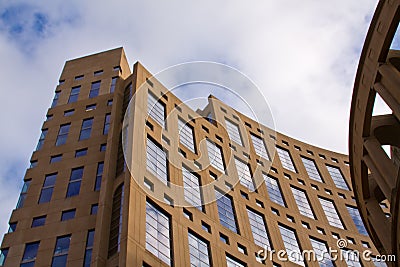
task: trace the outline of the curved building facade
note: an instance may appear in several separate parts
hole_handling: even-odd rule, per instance
[[[10,218],[10,230],[4,237],[1,247],[0,266],[259,266],[385,266],[383,262],[373,261],[379,255],[367,233],[356,205],[347,156],[310,145],[274,131],[241,114],[212,96],[204,109],[195,112],[187,107],[164,87],[151,79],[152,75],[140,63],[136,63],[131,72],[122,48],[112,50],[66,62],[52,104],[47,113],[37,148],[32,154],[31,166],[26,172],[19,201]],[[123,122],[126,109],[133,117],[130,129],[125,128]],[[146,89],[129,105],[131,98],[143,84]],[[124,147],[131,145],[132,154],[124,158]],[[369,258],[353,256],[366,250],[370,251]],[[171,184],[180,185],[181,191],[172,189]],[[122,136],[129,136],[133,139],[127,142]],[[326,254],[329,249],[334,260]],[[130,170],[135,167],[133,178]],[[207,198],[216,200],[205,203]]]
[[[355,82],[351,108],[349,143],[351,173],[353,186],[362,217],[367,229],[381,254],[395,255],[397,261],[394,266],[399,266],[400,246],[400,233],[399,208],[400,194],[399,190],[400,182],[399,162],[400,130],[400,50],[391,50],[393,42],[398,41],[393,39],[399,26],[400,16],[400,0],[380,1],[379,2],[371,23],[361,56]],[[377,98],[383,99],[390,111],[383,115],[374,115],[374,104]],[[386,154],[384,150],[385,146],[390,148]]]

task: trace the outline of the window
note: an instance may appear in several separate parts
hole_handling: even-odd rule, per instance
[[[234,123],[227,119],[225,119],[226,125],[226,129],[231,140],[236,143],[242,146],[243,146],[242,137],[241,139],[240,131],[238,125]]]
[[[113,71],[122,71],[120,66],[115,66],[114,68],[113,66]]]
[[[109,248],[108,255],[109,257],[120,251],[120,246],[122,226],[123,205],[124,195],[124,184],[120,184],[115,191],[113,196],[112,211],[109,240]]]
[[[303,259],[296,235],[296,234],[293,230],[286,227],[280,224],[279,225],[278,224],[280,231],[286,251],[287,256],[289,261],[293,262],[302,266],[305,266],[304,263]]]
[[[303,163],[305,167],[309,177],[312,179],[320,182],[323,183],[323,181],[321,177],[317,167],[314,160],[309,159],[304,157],[301,157]]]
[[[37,227],[45,225],[46,217],[46,215],[42,216],[33,218],[31,226],[31,228]]]
[[[255,151],[257,155],[264,158],[268,160],[270,160],[269,154],[267,150],[264,142],[262,138],[257,136],[253,134],[250,134],[251,138]]]
[[[334,267],[334,265],[328,253],[329,253],[328,247],[327,247],[326,243],[323,242],[310,237],[310,239],[315,255],[315,259],[317,259],[319,261],[319,265],[322,267]]]
[[[46,121],[52,120],[53,118],[53,114],[50,114],[46,115]]]
[[[52,261],[52,267],[64,267],[66,266],[69,248],[70,245],[71,235],[61,237],[57,237],[56,245],[55,246],[54,253]]]
[[[106,149],[107,145],[105,144],[101,144],[100,147],[100,151],[102,152],[106,151]]]
[[[75,78],[74,78],[76,81],[81,80],[84,78],[84,75],[78,75],[80,76],[75,76]]]
[[[182,170],[184,187],[184,194],[185,200],[195,207],[199,209],[200,210],[202,210],[202,198],[200,188],[200,180],[198,176],[193,173],[188,169],[184,166],[182,166]]]
[[[342,189],[349,190],[349,188],[346,182],[340,169],[337,167],[326,165],[327,168],[330,175],[336,186],[337,187]]]
[[[364,225],[360,215],[359,211],[356,207],[346,206],[349,213],[360,234],[367,235],[368,235],[367,231]]]
[[[78,99],[81,87],[82,86],[76,86],[71,89],[70,95],[68,101],[68,103],[73,103],[77,101]]]
[[[65,83],[65,80],[59,80],[59,85],[61,85]]]
[[[75,158],[87,155],[87,148],[82,149],[76,150],[75,154]]]
[[[59,131],[56,141],[56,146],[62,145],[65,144],[67,139],[70,127],[70,122],[69,124],[65,124],[61,125]]]
[[[98,96],[99,94],[100,87],[101,81],[96,81],[91,84],[91,88],[89,94],[89,98],[93,98]]]
[[[41,132],[41,133],[36,149],[36,151],[40,150],[42,147],[45,139],[48,132],[48,129],[43,129]]]
[[[315,217],[312,209],[309,203],[308,197],[304,191],[291,186],[291,188],[294,198],[299,210],[300,214],[301,214],[310,218],[315,219]]]
[[[107,102],[107,106],[112,106],[113,102],[112,98],[111,100],[108,100]]]
[[[81,129],[80,133],[79,140],[82,140],[89,139],[91,134],[92,126],[93,122],[93,118],[87,118],[89,119],[84,119],[82,122]]]
[[[64,111],[64,116],[72,116],[74,113],[74,109],[72,109]]]
[[[84,267],[90,267],[91,263],[92,254],[94,239],[95,234],[95,230],[89,230],[87,235],[86,244],[85,254],[84,261]]]
[[[70,210],[63,211],[62,210],[61,221],[65,221],[75,218],[76,209],[72,209]]]
[[[31,181],[32,180],[25,180],[22,188],[21,191],[16,207],[17,209],[22,207],[24,204],[26,198],[27,192],[29,188]]]
[[[148,170],[164,183],[167,184],[168,179],[167,160],[167,156],[166,152],[151,140],[152,139],[147,138],[147,170]]]
[[[38,204],[39,203],[45,203],[50,201],[51,199],[54,187],[56,181],[57,173],[52,173],[54,174],[49,174],[45,176],[45,181],[44,181],[40,196]]]
[[[7,232],[8,233],[16,232],[15,231],[17,226],[17,222],[13,222],[15,223],[9,223],[9,228]]]
[[[360,262],[359,255],[360,254],[355,251],[347,250],[341,250],[342,256],[345,260],[346,263],[348,267],[362,267],[361,263]]]
[[[85,109],[85,111],[88,111],[86,112],[91,111],[96,109],[96,104],[89,104],[91,105],[87,105]]]
[[[208,156],[210,163],[213,167],[217,169],[223,173],[225,173],[225,168],[223,160],[222,151],[220,147],[215,144],[215,143],[208,139],[207,140],[207,146]]]
[[[76,168],[72,169],[68,186],[66,197],[71,197],[79,194],[81,184],[83,173],[84,168],[82,167],[78,167],[80,168]]]
[[[104,162],[99,162],[97,167],[97,171],[96,176],[95,185],[94,189],[95,191],[99,191],[101,187],[102,176],[103,174]]]
[[[50,163],[53,163],[61,161],[62,157],[62,154],[57,155],[51,156],[50,161]]]
[[[38,161],[36,160],[31,160],[30,163],[29,168],[33,168],[37,166],[38,165]]]
[[[276,147],[278,155],[282,164],[283,168],[284,168],[293,172],[296,172],[296,169],[293,162],[289,152],[288,150],[280,148],[281,147]]]
[[[194,153],[195,153],[194,136],[193,128],[188,124],[186,124],[183,120],[179,118],[178,121],[178,127],[179,133],[180,143],[187,147],[188,149]]]
[[[333,202],[329,200],[319,197],[320,202],[328,221],[331,226],[334,226],[339,228],[344,229],[343,225],[338,214],[338,212]]]
[[[278,180],[275,178],[271,176],[267,175],[263,173],[263,177],[265,181],[270,200],[280,205],[285,207],[285,201],[282,194],[279,184]]]
[[[245,263],[240,262],[236,259],[227,254],[226,253],[226,257],[227,267],[246,267]]]
[[[34,267],[37,254],[40,242],[38,241],[39,242],[27,243],[25,246],[25,248],[23,256],[21,262],[20,267]]]
[[[235,157],[235,163],[238,174],[238,177],[241,184],[246,187],[251,191],[253,191],[255,190],[255,186],[253,181],[249,166],[247,164]]]
[[[103,70],[99,70],[94,72],[94,76],[99,76],[103,74]]]
[[[170,226],[170,221],[169,217],[165,214],[158,208],[149,202],[147,200],[146,205],[146,249],[149,251],[168,265],[171,266],[171,249]]]
[[[236,233],[238,233],[236,221],[235,214],[233,206],[233,202],[230,196],[226,195],[225,195],[218,190],[215,190],[216,196],[216,202],[217,204],[219,217],[221,225],[222,225],[227,228]]]
[[[97,214],[98,208],[98,204],[93,204],[91,207],[91,209],[90,214],[93,215]]]
[[[118,77],[112,77],[110,88],[110,93],[113,93],[115,90],[116,83],[118,79]]]
[[[157,99],[153,94],[149,92],[148,97],[148,116],[149,116],[162,126],[164,129],[165,119],[165,105],[159,101]]]
[[[56,90],[55,95],[52,102],[51,108],[55,107],[56,105],[57,107],[58,100],[61,93],[61,91],[57,91]]]
[[[189,250],[191,267],[192,266],[210,266],[209,251],[209,247],[208,243],[190,232],[189,231],[188,236]]]
[[[105,115],[105,118],[103,130],[103,135],[104,135],[108,134],[110,126],[111,117],[111,113],[109,113]]]
[[[4,248],[0,250],[0,266],[4,266],[9,250],[8,248]]]
[[[247,211],[251,228],[251,229],[255,244],[261,247],[271,251],[272,249],[267,232],[266,225],[264,219],[262,215],[254,211],[247,208]]]

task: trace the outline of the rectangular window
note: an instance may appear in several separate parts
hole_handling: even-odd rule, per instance
[[[223,157],[221,148],[215,144],[215,143],[208,139],[207,138],[207,143],[208,157],[211,165],[215,168],[223,173],[225,173],[225,166],[223,161]]]
[[[247,211],[251,228],[255,244],[270,251],[272,250],[272,248],[270,244],[266,226],[264,218],[262,215],[254,211],[247,208]]]
[[[76,209],[72,209],[70,210],[63,211],[62,210],[61,221],[65,221],[75,218]]]
[[[89,230],[87,235],[86,244],[85,254],[84,261],[84,267],[90,267],[91,263],[93,246],[94,242],[95,230]]]
[[[118,79],[118,77],[112,77],[110,88],[110,93],[113,93],[115,90],[116,83]]]
[[[184,166],[182,166],[182,170],[184,187],[184,194],[185,200],[195,207],[199,209],[200,210],[202,210],[202,198],[200,188],[200,180],[198,176],[193,173],[188,169]]]
[[[79,194],[80,190],[81,183],[83,174],[84,167],[78,167],[80,168],[76,168],[72,169],[68,186],[66,198],[71,197]]]
[[[105,118],[103,130],[103,135],[104,135],[108,134],[110,126],[111,117],[111,113],[107,113],[105,116]]]
[[[4,266],[9,250],[9,248],[4,248],[0,250],[0,266]]]
[[[55,246],[54,253],[52,261],[52,267],[65,267],[67,263],[67,260],[70,243],[71,237],[71,235],[66,235],[68,236],[57,237],[56,245]]]
[[[79,76],[75,76],[74,80],[79,81],[77,80],[82,80],[84,77],[84,75],[77,75]]]
[[[335,267],[329,255],[329,251],[327,246],[326,243],[323,242],[310,237],[310,240],[315,254],[315,258],[319,261],[319,265],[322,267]]]
[[[284,168],[293,172],[296,172],[296,169],[293,162],[289,152],[288,150],[278,147],[276,147],[278,155],[282,164],[283,168]]]
[[[48,129],[42,129],[40,137],[37,145],[36,150],[37,151],[41,149],[44,143],[46,136],[48,132]]]
[[[212,266],[210,265],[209,252],[209,247],[208,243],[196,235],[191,233],[192,232],[188,232],[188,240],[189,246],[190,262],[191,266]]]
[[[147,201],[146,204],[146,249],[149,251],[168,265],[171,266],[171,251],[170,222],[170,218],[162,211]]]
[[[123,204],[124,198],[124,183],[118,186],[113,195],[112,209],[111,218],[110,230],[109,239],[109,244],[108,257],[109,257],[120,251],[120,247],[122,227]],[[97,213],[97,208],[96,211]]]
[[[239,261],[231,256],[227,254],[226,253],[226,257],[227,267],[246,267],[245,263],[243,263]]]
[[[149,92],[148,97],[148,115],[158,123],[164,128],[165,121],[165,105],[159,101],[157,99],[153,94]]]
[[[54,187],[56,181],[57,173],[52,173],[54,174],[49,174],[45,176],[45,181],[44,181],[40,196],[38,204],[43,203],[50,202],[52,195]]]
[[[333,202],[329,200],[319,197],[320,202],[328,221],[331,226],[334,226],[339,228],[344,229],[343,225],[338,214],[339,214]]]
[[[93,122],[93,118],[87,118],[89,119],[84,119],[82,122],[81,129],[80,133],[79,140],[83,140],[88,139],[90,138]]]
[[[57,107],[59,96],[60,98],[61,91],[57,91],[56,90],[55,95],[52,102],[51,108],[55,107],[56,105]]]
[[[340,169],[340,168],[332,166],[326,165],[327,168],[330,175],[336,186],[337,187],[345,190],[349,190],[349,188],[346,182]]]
[[[32,180],[25,180],[22,188],[21,191],[16,207],[17,209],[22,207],[24,204],[26,198],[27,192],[29,188],[31,181]]]
[[[98,210],[98,204],[93,204],[91,207],[90,215],[91,214],[92,215],[96,215]]]
[[[349,213],[360,234],[366,235],[368,236],[367,230],[366,229],[361,218],[359,211],[356,207],[346,206]]]
[[[56,146],[57,146],[65,144],[67,139],[70,127],[70,123],[68,124],[64,124],[60,126],[60,127],[56,141]]]
[[[46,217],[46,215],[42,216],[33,218],[31,226],[31,228],[37,227],[45,225]]]
[[[64,116],[72,116],[74,113],[74,109],[72,109],[64,111]]]
[[[89,98],[93,98],[98,96],[99,94],[100,87],[101,81],[96,81],[91,84],[91,88],[89,94]]]
[[[238,233],[236,221],[235,212],[233,206],[233,201],[230,196],[226,195],[225,195],[218,190],[215,190],[216,196],[216,202],[217,204],[219,217],[221,225],[222,225],[227,228],[236,233]]]
[[[75,158],[76,158],[87,155],[87,148],[83,148],[85,149],[80,149],[75,151]]]
[[[77,101],[78,99],[81,87],[82,86],[76,86],[71,89],[70,95],[68,101],[68,103],[73,103]]]
[[[101,144],[100,147],[100,151],[102,152],[106,151],[106,149],[107,145],[105,144]]]
[[[182,144],[195,154],[194,134],[193,129],[190,125],[185,123],[182,119],[178,118],[178,127],[180,142]]]
[[[13,222],[15,223],[9,223],[9,228],[7,232],[8,233],[16,232],[15,231],[17,226],[17,222]]]
[[[103,74],[103,70],[99,70],[94,72],[94,76],[99,76]]]
[[[252,177],[250,170],[249,165],[235,157],[235,163],[238,175],[239,180],[242,185],[246,187],[251,191],[254,191],[255,189],[254,183]]]
[[[57,155],[51,156],[50,161],[50,163],[53,163],[58,162],[62,160],[62,154]]]
[[[285,201],[282,194],[279,184],[278,180],[275,178],[271,176],[267,175],[263,173],[263,177],[265,181],[269,197],[272,201],[280,205],[285,207]]]
[[[34,266],[40,242],[38,241],[39,242],[27,243],[25,246],[25,248],[23,256],[21,262],[20,267],[32,267]]]
[[[301,214],[310,218],[315,219],[315,217],[312,209],[309,203],[308,197],[304,191],[291,186],[291,188],[294,198],[299,210],[300,214]]]
[[[251,138],[255,151],[257,155],[264,158],[268,160],[270,160],[269,154],[266,147],[264,142],[262,138],[257,136],[253,134],[250,134]]]
[[[97,170],[95,184],[94,190],[96,191],[100,191],[102,179],[104,164],[104,162],[99,162],[97,168]]]
[[[167,160],[167,156],[166,152],[150,139],[148,137],[147,140],[147,170],[148,170],[152,173],[159,179],[167,185],[168,179]]]
[[[91,104],[86,106],[85,111],[87,111],[88,112],[96,109],[96,104]]]
[[[301,157],[303,163],[306,169],[308,176],[312,179],[320,182],[323,183],[323,181],[321,177],[318,169],[314,160],[309,159],[304,157]]]
[[[296,235],[296,234],[293,230],[286,227],[280,224],[279,223],[279,227],[280,231],[287,254],[288,260],[305,267],[303,259]]]
[[[242,137],[241,139],[240,131],[238,125],[234,123],[227,119],[225,119],[226,125],[226,129],[231,140],[236,143],[242,146],[243,146]]]
[[[347,250],[341,250],[342,256],[342,258],[344,258],[346,263],[348,267],[363,267],[361,263],[360,262],[359,253],[355,251]]]

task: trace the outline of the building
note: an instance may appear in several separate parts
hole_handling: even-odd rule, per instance
[[[36,151],[32,154],[30,167],[26,172],[20,198],[11,216],[9,233],[5,234],[1,247],[0,266],[190,266],[338,266],[361,266],[350,258],[333,262],[322,253],[329,248],[338,250],[338,244],[345,251],[359,251],[370,250],[373,256],[378,254],[360,219],[353,192],[347,156],[313,146],[275,132],[257,123],[210,96],[208,106],[195,112],[183,105],[180,100],[151,78],[151,74],[140,63],[136,63],[131,72],[122,47],[112,50],[66,62],[56,89],[54,99],[43,125]],[[129,144],[120,134],[126,130],[125,136],[133,136],[134,154],[126,156],[128,165],[136,165],[138,176],[133,178],[124,161],[123,145]],[[297,260],[294,256],[301,250],[314,251],[323,262]],[[134,117],[133,128],[124,128],[123,122],[125,110]],[[146,89],[128,109],[129,100],[143,84]],[[191,186],[190,190],[174,191],[170,184]],[[363,266],[386,266],[382,263],[361,260]],[[203,199],[211,196],[217,200],[200,206]],[[187,205],[177,205],[181,194]],[[272,252],[285,251],[287,255]],[[207,192],[201,191],[210,184]],[[145,132],[145,139],[139,132]]]
[[[400,141],[400,89],[400,51],[391,49],[396,31],[399,27],[400,17],[400,0],[379,1],[366,38],[359,63],[356,77],[351,105],[349,155],[351,166],[351,175],[357,203],[360,208],[360,212],[369,234],[380,252],[386,255],[395,255],[397,262],[395,266],[400,266],[400,219],[399,215],[400,209],[400,157],[399,153]],[[387,115],[374,115],[374,104],[377,98],[383,99],[390,111]],[[390,146],[390,153],[385,153],[382,146]],[[400,36],[397,36],[398,43]]]

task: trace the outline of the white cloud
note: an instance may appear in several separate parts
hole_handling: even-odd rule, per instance
[[[131,64],[138,60],[151,71],[155,73],[171,65],[192,60],[210,60],[234,66],[255,81],[269,101],[276,121],[277,130],[303,141],[336,151],[347,152],[348,121],[352,88],[359,56],[376,1],[340,0],[333,2],[306,0],[301,2],[285,0],[279,1],[228,1],[122,1],[118,3],[110,1],[69,1],[65,2],[49,1],[29,4],[28,14],[39,12],[47,17],[46,35],[40,37],[28,26],[22,38],[11,34],[1,17],[9,5],[24,5],[24,1],[6,1],[0,3],[0,22],[1,93],[7,100],[3,100],[1,117],[2,127],[0,142],[1,147],[0,162],[8,163],[0,165],[0,200],[4,203],[0,217],[0,230],[5,229],[8,218],[7,214],[14,206],[18,196],[15,192],[22,184],[22,179],[32,151],[37,141],[44,116],[53,96],[54,88],[66,60],[120,46],[124,46]],[[24,25],[33,25],[31,21],[27,21]],[[34,19],[28,15],[25,19]]]

